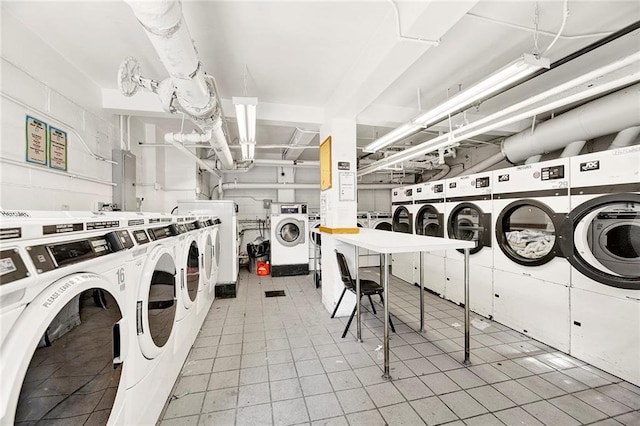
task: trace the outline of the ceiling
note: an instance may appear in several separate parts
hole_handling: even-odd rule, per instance
[[[403,36],[441,40],[438,46],[399,38],[394,5],[389,1],[301,1],[182,1],[183,14],[205,71],[215,77],[222,98],[228,100],[233,96],[257,96],[259,100],[257,139],[259,145],[287,144],[297,128],[317,130],[324,118],[332,115],[357,118],[358,145],[362,146],[417,115],[420,109],[430,108],[526,53],[534,52],[535,1],[397,1]],[[123,58],[132,56],[139,60],[144,77],[163,80],[167,73],[129,6],[121,1],[2,1],[2,11],[15,17],[102,88],[117,90],[116,73]],[[603,37],[640,19],[640,2],[635,1],[568,1],[569,15],[561,37],[546,55],[553,62]],[[637,50],[638,40],[636,36],[634,41],[606,46],[585,58],[547,73],[468,112],[477,116],[497,111],[583,71],[624,55],[630,49]],[[563,1],[540,1],[538,6],[538,52],[544,51],[562,24]],[[147,118],[148,114],[123,107],[122,112],[139,115],[142,121],[154,122],[165,131],[179,131],[180,123],[172,119]],[[281,150],[257,150],[257,157],[279,158]],[[478,140],[489,140],[512,133],[518,129],[505,129]],[[237,132],[232,118],[228,122],[232,145],[237,141]],[[405,144],[421,143],[428,136],[421,134],[408,138]],[[318,151],[310,149],[301,154],[301,159],[317,159]],[[226,116],[234,117],[227,101],[224,105]],[[51,31],[51,22],[55,22],[57,31]],[[316,136],[310,145],[319,144]]]

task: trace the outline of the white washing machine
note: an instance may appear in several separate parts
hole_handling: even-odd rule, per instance
[[[126,375],[132,372],[128,359],[128,335],[133,316],[126,303],[127,289],[136,283],[125,274],[126,257],[134,244],[128,231],[123,226],[124,221],[89,212],[0,211],[0,329],[0,424],[48,422],[70,423],[125,423],[126,399]]]
[[[309,271],[309,240],[308,236],[309,226],[306,204],[286,203],[272,203],[270,220],[271,232],[271,276],[275,277],[297,275],[307,275]]]
[[[391,204],[392,208],[392,228],[393,232],[397,232],[413,234],[413,198],[414,186],[406,186],[404,187],[396,188],[392,190]],[[391,256],[391,261],[392,267],[391,272],[394,276],[412,284],[415,282],[414,266],[414,253],[398,253]]]
[[[356,225],[358,229],[366,228],[370,228],[370,217],[368,211],[358,211],[356,218]],[[367,266],[368,259],[370,254],[369,250],[362,248],[358,248],[359,257],[358,261],[359,263],[359,267],[363,267]]]
[[[197,307],[208,304],[209,300],[205,300],[205,290],[204,255],[206,251],[203,241],[203,234],[207,233],[203,222],[193,215],[180,215],[173,217],[173,221],[179,228],[181,234],[178,238],[180,242],[177,253],[178,287],[178,307],[176,318],[178,329],[182,335],[177,340],[194,340],[201,326],[200,320],[205,318],[197,315]]]
[[[476,247],[470,250],[470,309],[479,314],[491,318],[493,309],[493,274],[492,229],[491,172],[486,172],[453,178],[446,180],[445,216],[448,238],[475,241]],[[449,250],[446,255],[445,266],[446,280],[444,297],[456,303],[464,303],[464,257],[463,250]]]
[[[373,211],[369,213],[369,228],[374,229],[388,231],[392,231],[393,228],[392,223],[392,216],[390,212],[381,212]],[[379,253],[374,252],[370,251],[363,266],[375,267],[380,265],[380,257]]]
[[[414,207],[417,209],[415,215],[415,233],[418,235],[423,235],[435,237],[444,237],[446,233],[446,226],[444,218],[445,184],[444,180],[429,182],[419,184],[414,193]],[[446,279],[445,270],[445,263],[446,251],[432,251],[424,254],[423,275],[423,279],[424,287],[439,295],[444,295]],[[420,267],[420,259],[418,253],[415,260],[418,271]]]
[[[190,200],[185,201],[178,201],[178,214],[198,214],[211,215],[217,217],[220,222],[219,227],[220,243],[218,277],[215,288],[215,297],[220,297],[224,298],[235,297],[237,293],[238,275],[238,264],[239,260],[238,255],[239,242],[238,219],[237,221],[238,208],[237,204],[232,200]]]
[[[565,226],[563,251],[567,254],[572,267],[570,295],[571,299],[571,354],[578,358],[635,384],[640,386],[640,273],[640,144],[630,147],[584,155],[571,158],[571,212]]]
[[[308,215],[309,239],[309,269],[313,271],[314,266],[315,256],[320,256],[320,252],[318,249],[316,253],[316,247],[320,240],[320,235],[310,232],[319,228],[321,224],[320,215],[317,211]],[[318,260],[319,263],[319,257]]]
[[[127,377],[127,409],[124,423],[131,424],[153,422],[157,421],[193,342],[191,335],[179,327],[186,325],[186,320],[178,321],[178,314],[184,309],[180,277],[181,255],[183,244],[179,237],[187,234],[185,224],[172,223],[173,217],[168,215],[145,213],[144,224],[134,226],[131,232],[136,245],[132,250],[127,266],[127,274],[137,280],[138,284],[134,289],[130,298],[134,315],[127,362],[133,369]]]
[[[494,287],[493,314],[495,320],[560,350],[568,352],[570,343],[569,306],[570,264],[563,255],[560,245],[563,222],[570,209],[569,184],[569,158],[548,161],[493,171],[493,211],[496,218],[493,237],[494,273]]]

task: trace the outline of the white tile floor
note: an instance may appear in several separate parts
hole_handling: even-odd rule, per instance
[[[380,308],[377,317],[366,311],[363,317],[363,344],[355,341],[355,323],[345,339],[340,338],[347,318],[332,319],[321,303],[321,289],[316,290],[311,276],[260,279],[243,271],[240,276],[238,298],[216,300],[196,341],[159,423],[163,425],[278,425],[301,424],[326,425],[528,425],[640,425],[640,388],[619,379],[494,322],[481,320],[489,326],[483,330],[472,327],[471,367],[463,366],[463,309],[429,293],[425,294],[426,334],[418,333],[419,309],[418,289],[392,277],[390,309],[398,334],[392,334],[391,383],[382,379],[381,360],[376,349],[381,345],[382,327]],[[264,290],[285,290],[286,297],[265,298]]]

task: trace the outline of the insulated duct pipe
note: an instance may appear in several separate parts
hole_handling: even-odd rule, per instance
[[[530,157],[525,160],[524,164],[531,164],[539,162],[542,157],[542,155],[538,154],[540,155],[534,155]]]
[[[182,146],[181,142],[183,142],[185,137],[190,137],[194,139],[198,137],[205,138],[211,135],[202,135],[195,133],[193,133],[190,135],[167,133],[164,137],[165,142],[172,145],[179,150],[184,153],[191,157],[204,169],[216,176],[220,178],[220,174],[202,159],[188,149]]]
[[[609,150],[623,147],[631,145],[636,139],[640,133],[640,125],[635,127],[631,127],[620,131],[616,136],[611,144],[608,148]]]
[[[579,154],[586,143],[586,140],[581,140],[579,141],[575,141],[568,144],[564,149],[560,155],[560,158],[566,158],[575,156]]]
[[[528,129],[504,140],[502,144],[502,151],[510,163],[519,163],[532,156],[552,152],[565,147],[572,142],[583,139],[588,140],[617,132],[622,129],[640,125],[640,84],[636,84],[629,87],[588,103],[538,125],[533,133]]]
[[[458,176],[463,176],[475,173],[481,172],[499,163],[505,159],[504,155],[501,151],[492,156],[461,172]]]
[[[287,160],[281,160],[259,159],[254,159],[253,162],[255,166],[279,166],[288,167],[311,168],[320,168],[320,162],[318,161]]]
[[[181,104],[190,112],[197,114],[210,105],[210,93],[198,60],[188,28],[184,22],[180,2],[171,0],[145,1],[126,0],[135,15],[144,28],[147,35],[165,67],[169,73],[177,90],[176,94]]]
[[[221,185],[222,190],[243,189],[264,189],[268,190],[287,189],[304,189],[313,190],[321,188],[319,183],[242,183],[228,182]],[[369,190],[376,189],[390,189],[397,188],[399,184],[357,184],[357,189]]]
[[[182,111],[206,133],[212,135],[209,141],[223,168],[233,168],[233,161],[226,137],[222,129],[223,119],[213,78],[205,74],[200,65],[190,34],[183,17],[180,2],[176,0],[142,1],[126,0],[144,29],[171,78],[160,83],[158,91],[164,106],[170,112]],[[174,105],[174,94],[178,105]]]

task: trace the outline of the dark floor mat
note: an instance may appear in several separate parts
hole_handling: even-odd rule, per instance
[[[265,297],[276,297],[285,296],[285,291],[283,290],[277,290],[275,291],[265,291]]]

